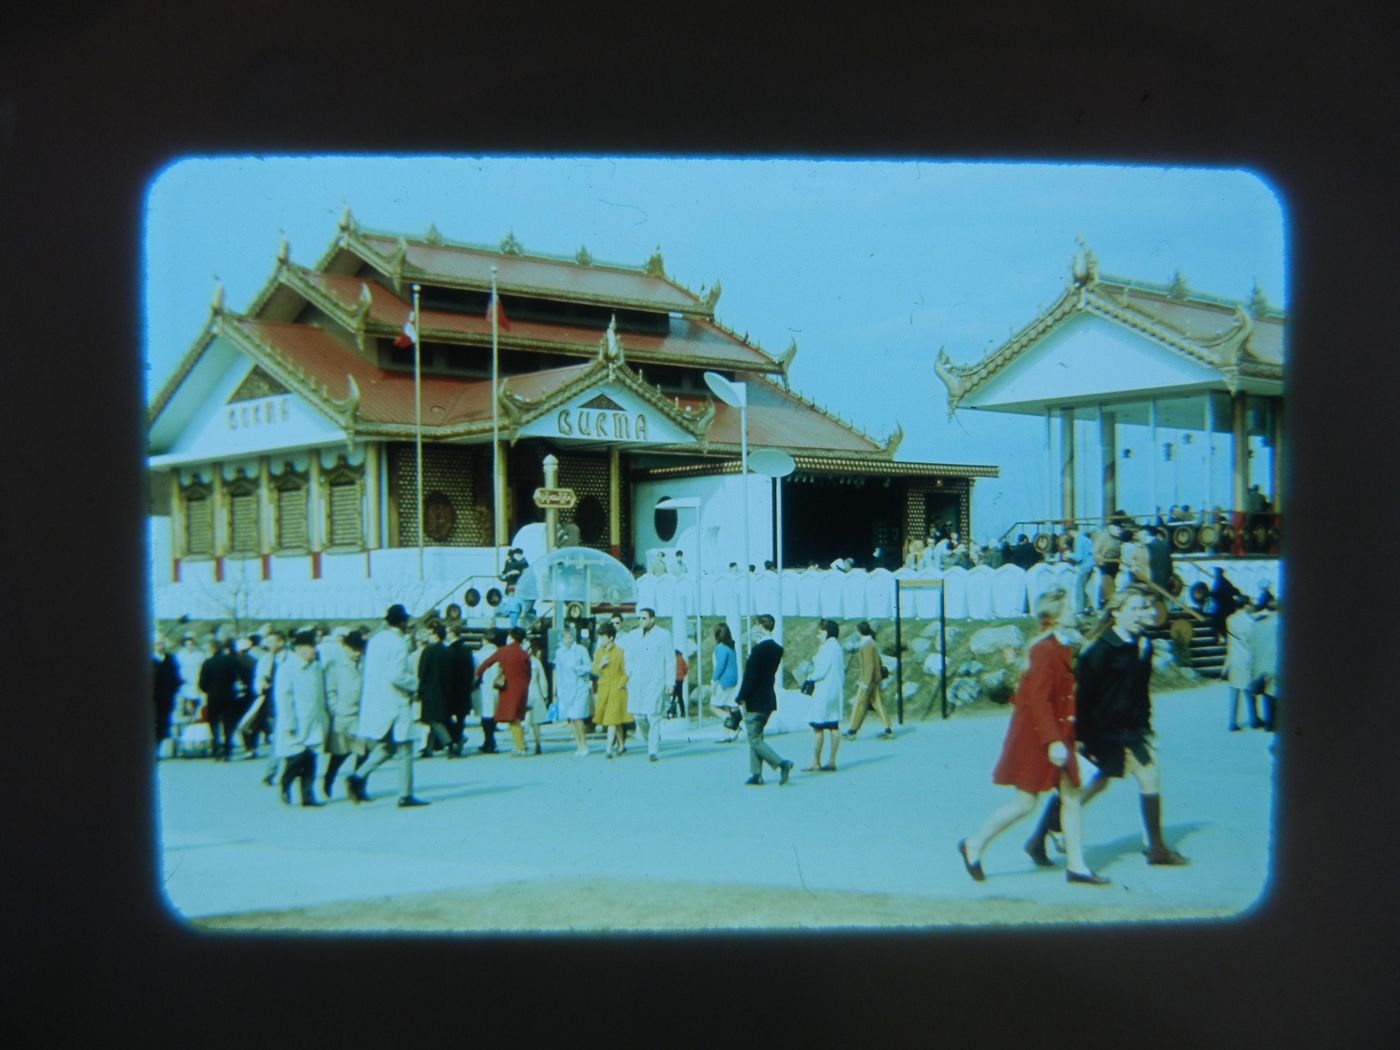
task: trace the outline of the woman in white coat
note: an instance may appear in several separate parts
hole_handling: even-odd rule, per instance
[[[323,743],[328,721],[322,668],[317,658],[315,633],[307,631],[294,636],[292,657],[283,663],[276,678],[274,690],[275,713],[274,730],[274,749],[276,756],[284,761],[281,783],[281,798],[284,803],[291,804],[290,788],[293,781],[298,779],[301,804],[308,807],[322,805],[314,797],[312,787],[315,771],[315,749]]]
[[[588,754],[584,725],[590,714],[591,660],[587,650],[576,643],[575,629],[567,626],[563,629],[561,644],[555,655],[554,670],[554,689],[558,707],[558,718],[568,720],[576,745],[576,755],[582,757]]]
[[[823,619],[816,626],[819,647],[814,657],[811,677],[804,683],[803,690],[811,696],[811,725],[815,733],[814,756],[812,762],[804,771],[837,771],[836,759],[840,738],[839,724],[842,713],[845,677],[844,655],[838,640],[839,628],[835,620]],[[828,734],[830,738],[830,758],[827,764],[821,764],[823,736]]]

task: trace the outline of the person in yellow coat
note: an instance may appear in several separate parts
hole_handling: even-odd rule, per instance
[[[598,626],[599,643],[593,657],[592,674],[596,680],[596,697],[594,723],[607,727],[608,736],[607,758],[624,751],[625,733],[624,726],[630,719],[627,709],[626,669],[624,651],[616,640],[616,629],[610,622]]]

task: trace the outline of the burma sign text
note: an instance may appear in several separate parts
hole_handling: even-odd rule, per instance
[[[578,436],[620,440],[634,440],[643,441],[647,439],[647,419],[644,413],[631,414],[621,411],[565,408],[559,411],[556,418],[557,431],[562,436]]]

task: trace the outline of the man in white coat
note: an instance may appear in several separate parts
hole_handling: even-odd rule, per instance
[[[414,715],[412,701],[417,689],[417,677],[413,669],[407,626],[410,619],[404,606],[397,603],[388,609],[385,616],[386,628],[375,634],[368,643],[363,663],[361,699],[357,735],[377,745],[359,772],[346,777],[347,790],[354,803],[370,801],[366,788],[368,776],[397,753],[401,753],[399,808],[429,805],[413,796],[412,768]]]
[[[633,715],[639,734],[646,734],[649,758],[653,762],[658,761],[661,729],[675,679],[675,653],[670,632],[656,624],[654,609],[642,608],[639,612],[640,629],[631,633],[624,649],[627,678],[628,712]]]
[[[294,636],[292,657],[283,662],[276,676],[274,687],[275,714],[274,751],[284,763],[281,785],[281,798],[284,803],[291,804],[290,788],[294,780],[299,781],[301,806],[308,807],[323,805],[314,796],[312,788],[315,772],[315,749],[323,743],[328,720],[322,669],[317,657],[315,634],[307,630]]]

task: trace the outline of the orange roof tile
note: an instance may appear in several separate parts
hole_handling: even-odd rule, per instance
[[[433,245],[409,240],[405,267],[423,275],[440,278],[453,284],[490,288],[490,266],[496,266],[498,287],[502,293],[551,296],[598,303],[616,302],[660,310],[709,311],[697,297],[661,276],[602,265],[584,266],[574,262],[503,253],[488,249],[442,244]],[[361,232],[360,238],[380,255],[391,256],[398,252],[399,238]]]
[[[623,332],[620,337],[628,357],[648,362],[695,363],[776,371],[779,367],[772,358],[713,324],[699,318],[672,318],[667,335]],[[407,320],[411,307],[386,287],[360,277],[328,275],[307,270],[300,275],[334,299],[346,310],[355,309],[364,287],[369,289],[371,300],[369,322],[399,330]],[[564,351],[592,355],[604,335],[599,329],[517,319],[512,319],[509,331],[500,333],[502,345],[516,346],[530,342],[555,344]],[[435,334],[457,335],[469,340],[489,340],[491,329],[488,316],[424,309],[421,324],[426,339]]]
[[[769,446],[787,449],[816,449],[833,452],[875,453],[881,451],[880,446],[777,386],[761,380],[749,379],[747,383],[748,405],[748,440],[750,447]],[[716,415],[708,433],[710,443],[738,445],[740,441],[740,411],[718,402]],[[690,405],[702,403],[691,398]],[[681,398],[682,407],[688,400]]]

